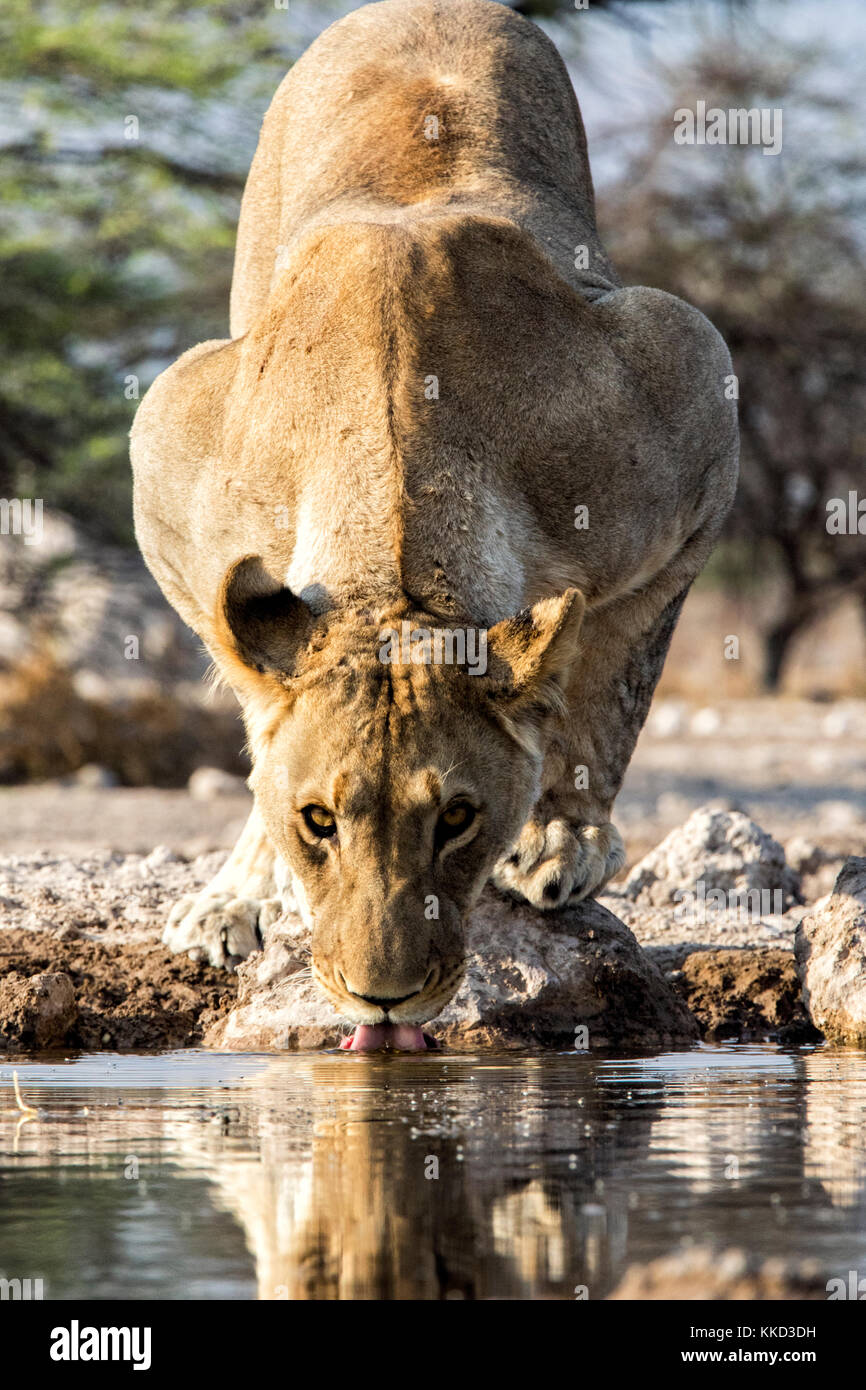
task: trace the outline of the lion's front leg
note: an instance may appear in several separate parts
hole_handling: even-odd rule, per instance
[[[569,681],[567,726],[552,738],[545,769],[546,789],[514,844],[494,868],[493,881],[502,890],[526,900],[541,910],[553,910],[598,894],[625,864],[625,846],[611,819],[613,806],[649,707],[692,575],[683,585],[683,566],[675,565],[638,594],[620,599],[598,612],[588,612],[582,633],[581,651]]]
[[[264,830],[258,810],[254,807],[236,845],[226,862],[211,882],[198,893],[184,896],[172,908],[161,940],[174,953],[187,952],[193,959],[206,960],[212,965],[234,970],[239,962],[261,947],[265,931],[281,914],[283,910],[275,876],[276,856]]]

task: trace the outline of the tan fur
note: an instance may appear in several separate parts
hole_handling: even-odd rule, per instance
[[[489,0],[386,0],[357,10],[324,33],[285,78],[266,117],[242,206],[232,298],[232,339],[197,346],[161,375],[142,403],[133,430],[136,524],[143,553],[169,599],[203,639],[243,705],[254,761],[255,820],[231,872],[241,902],[246,862],[271,856],[278,893],[293,897],[313,924],[315,978],[352,1020],[373,1022],[387,1015],[358,997],[413,998],[388,1012],[393,1021],[421,1022],[442,1007],[460,979],[463,916],[487,878],[547,909],[595,893],[623,862],[610,812],[658,678],[682,599],[707,557],[736,486],[736,409],[724,396],[731,361],[718,334],[697,311],[660,291],[620,288],[595,231],[592,187],[578,107],[556,50],[536,27]],[[379,660],[381,629],[406,620],[422,628],[489,630],[489,670],[480,676],[454,666]],[[226,960],[224,905],[208,914],[207,897],[172,920],[167,940]],[[479,809],[469,840],[434,852],[436,816],[458,794]],[[338,812],[336,844],[310,846],[300,811],[311,802]],[[587,247],[590,270],[575,269],[577,247]],[[587,767],[590,786],[575,790],[576,768]],[[575,528],[577,507],[588,509],[589,527]]]

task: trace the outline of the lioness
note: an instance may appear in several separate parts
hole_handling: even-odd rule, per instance
[[[206,891],[174,907],[163,940],[230,966],[258,947],[261,927],[291,904],[311,923],[313,977],[349,1022],[359,1025],[353,1045],[424,1046],[421,1028],[453,995],[463,970],[462,921],[487,880],[547,911],[595,894],[623,864],[623,841],[609,819],[687,590],[706,560],[734,493],[737,465],[736,406],[725,397],[730,360],[720,336],[699,312],[661,291],[621,287],[598,238],[584,132],[573,90],[557,51],[538,28],[492,0],[385,0],[358,9],[323,33],[284,79],[266,116],[242,204],[231,301],[231,339],[200,343],[157,379],[142,402],[131,434],[137,532],[144,557],[171,603],[199,635],[241,702],[253,764],[254,810],[235,850]],[[430,659],[440,631],[476,636],[477,663]]]

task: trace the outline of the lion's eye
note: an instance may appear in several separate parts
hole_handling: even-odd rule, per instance
[[[320,838],[330,838],[336,833],[336,821],[334,815],[323,807],[316,805],[309,805],[303,808],[302,813],[307,828],[315,835]]]
[[[441,844],[458,836],[473,823],[476,813],[474,807],[466,801],[455,801],[440,814],[436,832],[437,843]]]

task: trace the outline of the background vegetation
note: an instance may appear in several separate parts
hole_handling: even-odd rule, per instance
[[[132,544],[127,433],[138,398],[159,370],[195,341],[226,334],[234,233],[240,197],[263,111],[279,79],[316,31],[349,6],[324,3],[279,9],[256,0],[103,0],[5,0],[0,17],[0,104],[3,108],[0,177],[0,497],[37,495],[76,518],[95,540]],[[734,592],[769,583],[776,598],[763,629],[766,683],[778,684],[792,637],[847,594],[866,602],[866,537],[827,535],[826,500],[863,485],[866,436],[866,310],[862,288],[864,166],[854,134],[858,122],[844,92],[816,94],[809,58],[744,26],[732,29],[730,45],[705,49],[688,70],[671,70],[655,124],[599,200],[602,229],[625,280],[656,285],[684,296],[707,312],[730,343],[741,388],[744,482],[712,575]],[[671,114],[698,94],[721,106],[768,105],[816,112],[815,136],[775,160],[737,148],[672,152]],[[565,0],[529,0],[515,8],[544,17],[573,12]],[[636,11],[623,4],[614,8],[625,24]]]

